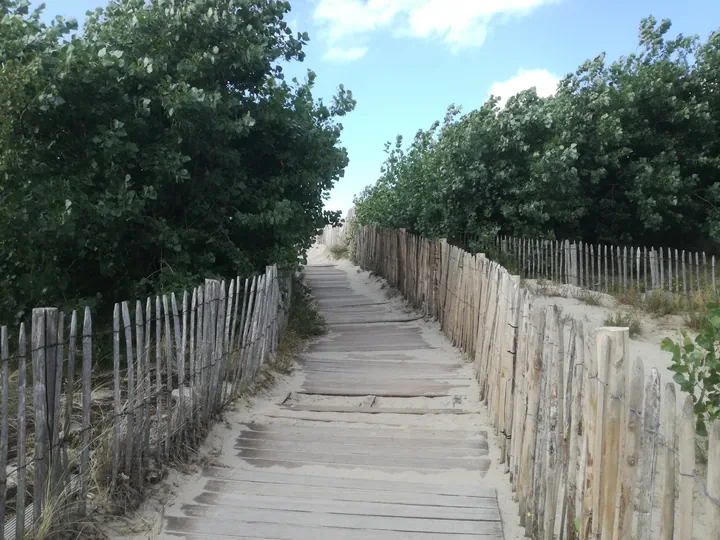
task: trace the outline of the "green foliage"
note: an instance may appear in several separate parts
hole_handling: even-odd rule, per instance
[[[678,246],[708,250],[720,240],[720,32],[713,33],[705,43],[694,37],[668,37],[669,21],[658,22],[651,17],[641,22],[638,51],[607,64],[603,53],[560,81],[555,96],[542,99],[533,88],[511,97],[502,109],[493,96],[480,108],[462,116],[453,104],[442,124],[435,122],[428,131],[420,131],[406,150],[401,138],[385,147],[388,156],[378,181],[355,198],[358,221],[387,228],[403,228],[434,238],[494,238],[496,234],[547,238],[580,239],[593,243]]]
[[[324,335],[327,331],[327,327],[325,319],[319,311],[308,287],[301,280],[297,279],[293,282],[291,305],[288,322],[288,331],[297,335],[300,339],[305,340]]]
[[[353,95],[342,87],[329,105],[313,99],[314,72],[309,71],[305,82],[285,81],[281,63],[303,60],[307,34],[293,32],[283,19],[291,5],[281,0],[112,0],[106,8],[89,13],[81,34],[67,37],[77,24],[59,18],[49,27],[40,22],[40,9],[30,12],[26,0],[5,0],[0,11],[0,224],[0,284],[4,293],[0,302],[0,316],[23,318],[30,308],[40,305],[66,306],[76,300],[107,306],[115,300],[137,297],[171,287],[186,287],[204,278],[251,273],[274,261],[289,269],[297,267],[299,255],[311,245],[316,230],[340,216],[323,213],[323,200],[348,163],[347,152],[338,145],[342,127],[336,120],[354,108]]]
[[[720,419],[720,364],[717,357],[720,344],[720,308],[716,305],[708,305],[708,312],[701,330],[693,342],[686,331],[682,331],[682,341],[676,342],[669,338],[664,339],[661,346],[662,350],[673,353],[672,366],[668,369],[675,374],[673,379],[683,391],[687,392],[693,396],[694,408],[697,419],[696,432],[702,436],[707,436],[707,425],[715,420]]]

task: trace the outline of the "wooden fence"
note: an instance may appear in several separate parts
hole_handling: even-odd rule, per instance
[[[351,231],[354,226],[353,224],[355,219],[354,208],[351,208],[348,212],[346,217],[341,226],[325,226],[321,233],[316,239],[317,243],[330,247],[338,245],[345,245],[349,242]]]
[[[631,289],[646,291],[657,289],[692,297],[696,293],[718,295],[715,258],[714,254],[708,257],[704,252],[693,252],[668,248],[620,246],[579,242],[543,240],[511,237],[498,237],[494,246],[487,246],[499,254],[503,263],[524,278],[535,279],[545,279],[558,283],[576,285],[586,289],[611,293]],[[465,248],[469,245],[464,238],[458,245]]]
[[[402,231],[385,231],[361,226],[352,237],[357,261],[363,267],[383,276],[417,308],[438,319],[444,332],[474,363],[482,395],[501,445],[501,463],[510,479],[528,537],[544,539],[591,539],[684,540],[720,538],[720,421],[711,425],[707,472],[696,461],[693,404],[691,396],[677,396],[674,384],[654,368],[646,375],[642,359],[630,359],[628,328],[600,328],[586,333],[581,322],[562,319],[557,308],[534,306],[532,293],[520,286],[520,278],[481,254],[472,254],[442,241],[428,241]],[[678,397],[683,404],[680,415],[676,403]]]
[[[86,512],[90,478],[104,489],[117,490],[127,486],[137,487],[159,475],[161,464],[200,442],[213,416],[245,388],[277,346],[289,307],[291,278],[279,276],[275,265],[259,276],[222,282],[210,279],[195,290],[149,298],[143,302],[115,304],[112,328],[107,332],[94,331],[90,310],[86,308],[81,322],[75,311],[67,318],[55,308],[33,309],[29,349],[25,325],[20,326],[16,342],[11,343],[7,327],[0,329],[0,358],[2,362],[2,396],[0,414],[0,525],[0,540],[27,538],[46,517],[61,523]],[[112,341],[112,370],[101,368],[98,342]]]

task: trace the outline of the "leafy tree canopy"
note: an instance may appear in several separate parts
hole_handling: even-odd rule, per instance
[[[355,198],[359,222],[394,228],[402,227],[430,237],[445,237],[456,240],[466,235],[491,237],[498,234],[584,240],[589,242],[665,246],[716,251],[720,238],[720,32],[713,33],[706,42],[681,35],[671,39],[667,35],[671,23],[650,17],[641,22],[638,51],[608,64],[603,53],[560,81],[555,96],[541,99],[532,88],[510,98],[504,108],[499,108],[497,98],[492,97],[480,108],[462,116],[452,105],[442,125],[435,123],[428,131],[420,131],[406,149],[401,138],[386,147],[388,156],[378,181]]]
[[[0,0],[0,261],[0,315],[22,317],[35,305],[64,305],[80,299],[104,306],[119,299],[139,298],[158,289],[192,285],[205,277],[247,274],[275,261],[288,268],[297,266],[298,256],[309,246],[316,231],[330,216],[323,213],[323,200],[348,163],[347,153],[339,144],[342,127],[336,120],[354,108],[353,94],[341,87],[329,104],[313,98],[314,73],[309,71],[306,81],[284,80],[282,64],[303,60],[307,34],[293,32],[283,19],[291,4],[277,0],[112,0],[106,8],[89,13],[81,33],[72,33],[77,23],[58,18],[49,26],[40,22],[41,8],[30,12],[27,0]]]

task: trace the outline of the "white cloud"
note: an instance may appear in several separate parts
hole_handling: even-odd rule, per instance
[[[555,93],[557,85],[560,80],[559,77],[544,69],[536,69],[532,70],[520,69],[515,75],[504,81],[497,81],[492,84],[488,94],[498,96],[501,98],[499,105],[503,107],[509,98],[521,91],[534,87],[538,95],[542,97],[546,97]]]
[[[328,50],[324,56],[326,60],[337,62],[349,62],[354,61],[364,56],[367,52],[367,47],[357,47],[343,48],[333,47]]]
[[[493,18],[502,15],[521,15],[538,6],[560,0],[319,0],[312,18],[321,26],[330,44],[342,41],[362,39],[372,32],[378,30],[389,29],[396,33],[421,38],[441,38],[452,51],[482,45]]]

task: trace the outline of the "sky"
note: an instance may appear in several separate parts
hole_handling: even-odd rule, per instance
[[[704,39],[720,26],[720,2],[714,0],[451,0],[290,0],[293,8],[287,19],[293,29],[310,34],[306,60],[285,70],[288,75],[301,76],[310,68],[318,74],[314,95],[329,100],[341,84],[352,91],[357,103],[356,109],[341,121],[344,127],[341,143],[348,149],[350,164],[326,204],[327,209],[348,211],[355,195],[378,178],[384,158],[384,142],[393,141],[399,133],[409,142],[419,128],[426,129],[436,120],[442,120],[449,104],[460,105],[465,113],[480,107],[491,93],[505,99],[521,90],[535,86],[540,95],[551,95],[559,79],[576,68],[585,60],[606,51],[609,60],[636,51],[640,19],[650,15],[674,22],[670,33],[697,34]],[[86,11],[104,5],[104,0],[46,0],[46,19],[58,14],[83,21]]]

